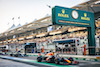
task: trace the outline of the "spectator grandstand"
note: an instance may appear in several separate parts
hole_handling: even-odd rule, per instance
[[[22,45],[28,42],[33,42],[37,43],[37,46],[41,48],[40,49],[42,48],[41,45],[43,46],[44,44],[44,46],[49,44],[52,43],[53,40],[58,40],[62,39],[75,38],[86,39],[88,34],[87,29],[88,28],[82,27],[66,26],[53,25],[52,22],[51,16],[47,16],[47,17],[42,18],[38,20],[32,22],[28,24],[21,26],[20,24],[16,27],[14,24],[6,31],[5,32],[0,34],[0,45],[8,45],[12,50],[12,48],[15,49],[16,47],[16,45],[19,49],[22,48]],[[99,10],[95,10],[96,9],[97,9],[96,5],[95,7],[94,5],[92,8],[96,11],[94,12],[95,16],[95,35],[96,39],[99,38],[100,38],[100,10]],[[84,9],[88,7],[81,7],[78,5],[79,7],[76,6],[72,8],[79,9],[85,10]],[[97,0],[93,1],[89,1],[88,4],[89,2],[89,6],[96,1],[99,1]],[[80,4],[81,5],[87,5],[87,1],[86,3]],[[88,11],[89,11],[93,12],[89,7]],[[49,32],[49,30],[51,26],[52,29]],[[97,18],[97,14],[98,12],[99,16]],[[99,5],[98,9],[99,9],[100,9],[100,7]]]

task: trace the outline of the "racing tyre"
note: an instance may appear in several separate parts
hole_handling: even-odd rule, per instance
[[[13,54],[10,54],[10,56],[13,56]]]
[[[60,63],[58,59],[55,59],[55,63],[57,64],[61,64]]]
[[[41,56],[40,58],[39,56],[37,59],[38,62],[41,62],[42,60]]]

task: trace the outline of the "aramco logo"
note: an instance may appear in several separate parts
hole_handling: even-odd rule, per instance
[[[85,20],[90,21],[90,19],[91,18],[87,17],[87,13],[84,13],[84,17],[82,16],[81,15],[81,20]]]
[[[67,12],[63,9],[62,8],[61,13],[58,13],[58,17],[70,18],[69,17],[69,15],[68,14],[64,14]]]

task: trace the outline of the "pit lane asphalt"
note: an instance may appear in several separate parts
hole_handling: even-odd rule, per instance
[[[100,62],[96,62],[86,61],[79,61],[79,64],[77,65],[57,65],[53,63],[40,62],[39,62],[40,63],[45,64],[43,65],[47,64],[59,67],[100,67]],[[36,63],[38,63],[38,62],[36,60],[37,56],[29,56],[27,57],[18,57],[16,58],[21,58],[26,59],[35,60]],[[48,66],[43,66],[46,67]],[[41,66],[40,65],[40,67],[41,67]]]
[[[39,66],[31,65],[27,64],[18,62],[12,61],[10,60],[0,59],[0,67],[37,67]]]
[[[71,65],[69,66],[81,67],[100,67],[100,62],[96,62],[88,61],[84,61],[80,60],[78,65]],[[21,57],[26,59],[30,59],[33,60],[31,59],[36,60],[37,57],[35,56],[30,56],[26,57]],[[62,64],[62,66],[63,66],[63,65]]]
[[[23,63],[29,64],[35,66],[33,65],[40,67],[73,67],[75,66],[71,66],[67,65],[68,66],[64,65],[60,65],[52,63],[41,62],[37,62],[36,60],[27,59],[23,58],[19,57],[21,58],[17,57],[13,57],[7,56],[1,56],[0,54],[0,58],[10,60]]]

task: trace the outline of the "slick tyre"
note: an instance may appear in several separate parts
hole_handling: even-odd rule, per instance
[[[13,54],[10,54],[10,56],[13,56]]]
[[[55,64],[60,64],[59,60],[57,59],[55,59]]]
[[[41,62],[42,60],[41,56],[40,58],[39,56],[37,59],[38,62]]]

